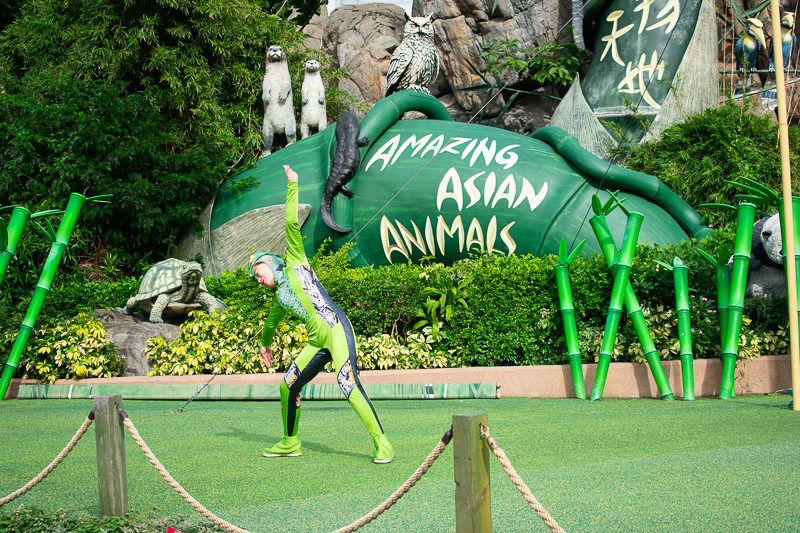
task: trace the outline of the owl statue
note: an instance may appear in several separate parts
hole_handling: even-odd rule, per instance
[[[386,80],[385,96],[407,89],[413,89],[430,95],[428,88],[435,80],[438,74],[439,64],[439,58],[434,45],[433,14],[426,17],[410,17],[405,13],[406,21],[403,39],[392,54]]]

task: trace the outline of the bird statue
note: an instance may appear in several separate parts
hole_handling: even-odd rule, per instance
[[[756,68],[756,64],[759,53],[762,47],[766,47],[765,39],[763,31],[763,24],[759,19],[753,18],[747,18],[745,24],[745,30],[744,35],[737,40],[734,47],[734,53],[736,60],[736,68],[741,73],[748,71],[745,75],[744,83],[740,82],[744,87],[745,92],[749,87],[752,74],[749,72]]]
[[[410,17],[405,13],[406,22],[404,29],[403,39],[391,56],[389,69],[387,73],[384,97],[399,91],[407,89],[416,90],[430,95],[428,88],[435,80],[438,74],[439,66],[439,59],[434,43],[433,14],[426,17]]]
[[[794,33],[794,13],[785,12],[781,18],[781,36],[783,64],[784,70],[788,69],[791,57],[796,49],[796,36]],[[775,66],[775,62],[773,44],[773,38],[771,36],[769,46],[769,55],[770,57],[769,70],[774,72]]]

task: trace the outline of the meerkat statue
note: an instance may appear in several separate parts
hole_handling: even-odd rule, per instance
[[[286,146],[296,141],[296,124],[293,107],[291,81],[286,57],[281,47],[273,44],[267,51],[266,64],[266,70],[262,86],[262,99],[264,103],[264,115],[262,131],[264,147],[261,157],[265,157],[271,154],[275,134],[283,135],[286,139]]]
[[[320,73],[320,65],[318,61],[314,60],[309,60],[304,63],[305,71],[301,90],[302,104],[300,130],[302,140],[308,137],[312,128],[318,132],[324,130],[327,124],[327,116],[325,100],[325,90]]]

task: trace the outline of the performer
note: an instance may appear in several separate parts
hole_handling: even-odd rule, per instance
[[[264,457],[288,457],[301,455],[301,443],[297,434],[300,411],[300,395],[303,387],[309,382],[332,360],[337,374],[337,380],[345,396],[374,441],[373,463],[390,463],[393,457],[393,447],[384,432],[376,413],[359,380],[355,339],[352,327],[345,313],[334,303],[308,263],[304,250],[297,220],[298,198],[298,174],[287,165],[283,165],[287,180],[286,219],[286,235],[288,247],[285,264],[280,256],[260,251],[249,257],[249,274],[259,283],[268,287],[277,286],[276,299],[266,321],[261,340],[260,358],[268,368],[274,360],[271,345],[274,331],[287,312],[292,312],[305,320],[309,341],[289,368],[280,386],[281,401],[284,435],[281,441],[263,452]]]

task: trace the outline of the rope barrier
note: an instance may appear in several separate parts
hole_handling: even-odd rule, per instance
[[[220,518],[206,508],[188,493],[169,473],[152,452],[140,435],[125,411],[118,407],[123,423],[130,433],[136,443],[143,452],[149,461],[156,469],[162,477],[189,505],[206,518],[215,524],[225,529],[234,533],[251,533],[246,530],[238,527]]]
[[[55,469],[72,450],[88,429],[94,419],[94,411],[91,411],[78,430],[66,446],[46,468],[30,481],[18,490],[0,499],[0,507],[4,506],[20,496],[26,493],[40,482],[51,472]]]
[[[485,425],[481,423],[481,436],[484,437],[490,449],[498,459],[504,470],[518,490],[521,492],[524,498],[535,512],[550,529],[554,533],[565,533],[564,529],[562,528],[536,498],[531,491],[518,474],[511,464],[505,453],[491,434]]]
[[[119,412],[125,426],[138,446],[163,478],[189,505],[206,518],[215,524],[234,533],[251,533],[246,530],[238,527],[220,518],[206,508],[188,493],[169,473],[155,456],[139,434],[126,412],[118,407]],[[432,464],[441,454],[452,438],[452,430],[448,430],[439,442],[419,467],[404,484],[400,487],[385,501],[367,514],[351,524],[336,530],[334,533],[349,533],[359,529],[373,520],[392,506],[426,473]]]
[[[359,529],[376,518],[395,504],[428,470],[432,464],[441,454],[452,438],[452,429],[450,429],[444,435],[440,441],[429,454],[420,466],[404,484],[399,488],[385,501],[366,515],[349,525],[336,530],[334,533],[349,533]]]

